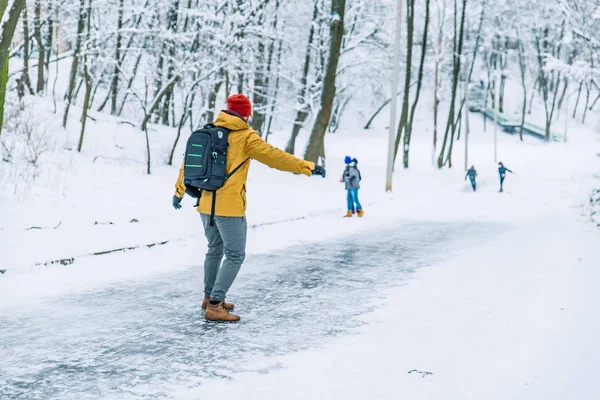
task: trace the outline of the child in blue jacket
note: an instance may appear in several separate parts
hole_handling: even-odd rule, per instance
[[[364,212],[358,198],[358,191],[360,188],[361,174],[357,167],[357,159],[346,155],[345,159],[346,167],[340,181],[341,182],[345,183],[345,188],[347,191],[347,213],[344,217],[352,217],[355,209],[359,217],[363,217]]]

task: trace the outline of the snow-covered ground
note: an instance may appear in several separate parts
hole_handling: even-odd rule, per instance
[[[382,124],[368,132],[348,124],[327,138],[329,177],[321,179],[279,173],[253,162],[248,185],[249,256],[230,294],[242,317],[242,324],[229,326],[204,324],[200,308],[205,240],[191,199],[177,213],[170,204],[178,168],[161,165],[173,136],[172,130],[154,127],[151,133],[155,163],[152,176],[144,175],[145,138],[136,128],[105,116],[91,122],[82,154],[65,150],[58,154],[62,168],[25,190],[4,174],[0,199],[0,319],[0,398],[112,398],[377,399],[600,399],[600,384],[594,373],[600,369],[600,318],[594,307],[600,300],[600,231],[590,220],[589,198],[598,184],[600,142],[593,125],[571,127],[568,143],[544,143],[499,133],[498,158],[517,174],[508,176],[503,194],[499,194],[491,127],[484,133],[479,115],[472,115],[469,155],[480,175],[476,194],[463,179],[463,140],[455,144],[453,169],[439,171],[431,167],[431,131],[422,128],[414,137],[410,171],[397,167],[392,195],[383,193],[387,133]],[[338,180],[346,153],[358,158],[363,177],[361,199],[367,213],[363,219],[345,219],[345,194]],[[76,116],[63,146],[73,148],[78,134]],[[284,145],[288,133],[282,131],[273,136],[273,144]],[[91,254],[128,247],[135,249],[104,255]],[[43,263],[65,259],[67,265]]]

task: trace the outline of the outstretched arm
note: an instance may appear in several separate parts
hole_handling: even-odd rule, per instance
[[[182,165],[180,169],[178,178],[176,182],[175,189],[176,187],[175,196],[181,198],[184,196],[186,188],[183,182],[184,178],[184,165],[182,162]]]
[[[312,172],[315,168],[315,164],[295,157],[288,153],[282,150],[272,146],[264,141],[257,133],[253,132],[247,139],[246,148],[246,152],[248,156],[272,168],[284,171],[312,176]]]

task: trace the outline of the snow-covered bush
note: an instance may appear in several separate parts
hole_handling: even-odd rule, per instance
[[[60,123],[54,115],[45,111],[43,105],[39,104],[39,99],[32,97],[26,97],[22,102],[13,94],[7,94],[4,123],[2,134],[0,138],[0,156],[2,164],[0,168],[0,191],[7,192],[17,196],[22,200],[26,199],[34,187],[54,185],[60,163],[54,161],[55,152],[57,145],[57,138],[61,128]]]

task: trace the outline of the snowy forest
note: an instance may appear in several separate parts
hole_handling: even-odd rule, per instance
[[[549,139],[556,119],[570,96],[572,117],[585,122],[587,112],[600,106],[600,81],[595,64],[600,63],[600,12],[598,0],[568,0],[501,2],[462,0],[401,0],[399,41],[395,41],[396,2],[389,0],[322,0],[300,1],[262,0],[222,0],[209,3],[197,0],[6,0],[2,2],[3,14],[1,58],[0,107],[3,117],[2,158],[14,162],[20,146],[32,148],[25,156],[33,163],[40,153],[51,149],[16,142],[41,140],[18,127],[20,110],[35,105],[26,98],[36,96],[51,99],[57,119],[66,127],[70,113],[80,113],[79,152],[84,146],[88,109],[125,118],[145,132],[148,149],[153,144],[147,133],[148,123],[176,128],[167,162],[171,165],[176,146],[192,130],[211,120],[225,96],[236,92],[248,94],[255,106],[251,126],[268,141],[275,123],[290,133],[285,150],[317,162],[325,157],[325,134],[334,133],[359,104],[365,112],[364,127],[391,101],[390,81],[395,46],[399,47],[400,75],[398,90],[399,114],[395,138],[395,155],[406,169],[410,164],[411,139],[415,130],[415,111],[423,106],[422,97],[433,98],[431,144],[437,168],[452,167],[453,146],[460,138],[461,112],[466,106],[464,84],[484,86],[484,103],[502,112],[507,78],[520,82],[521,128],[534,107],[543,111],[545,136]],[[311,132],[306,149],[299,149],[295,141],[301,131]],[[150,149],[147,170],[151,172]]]

